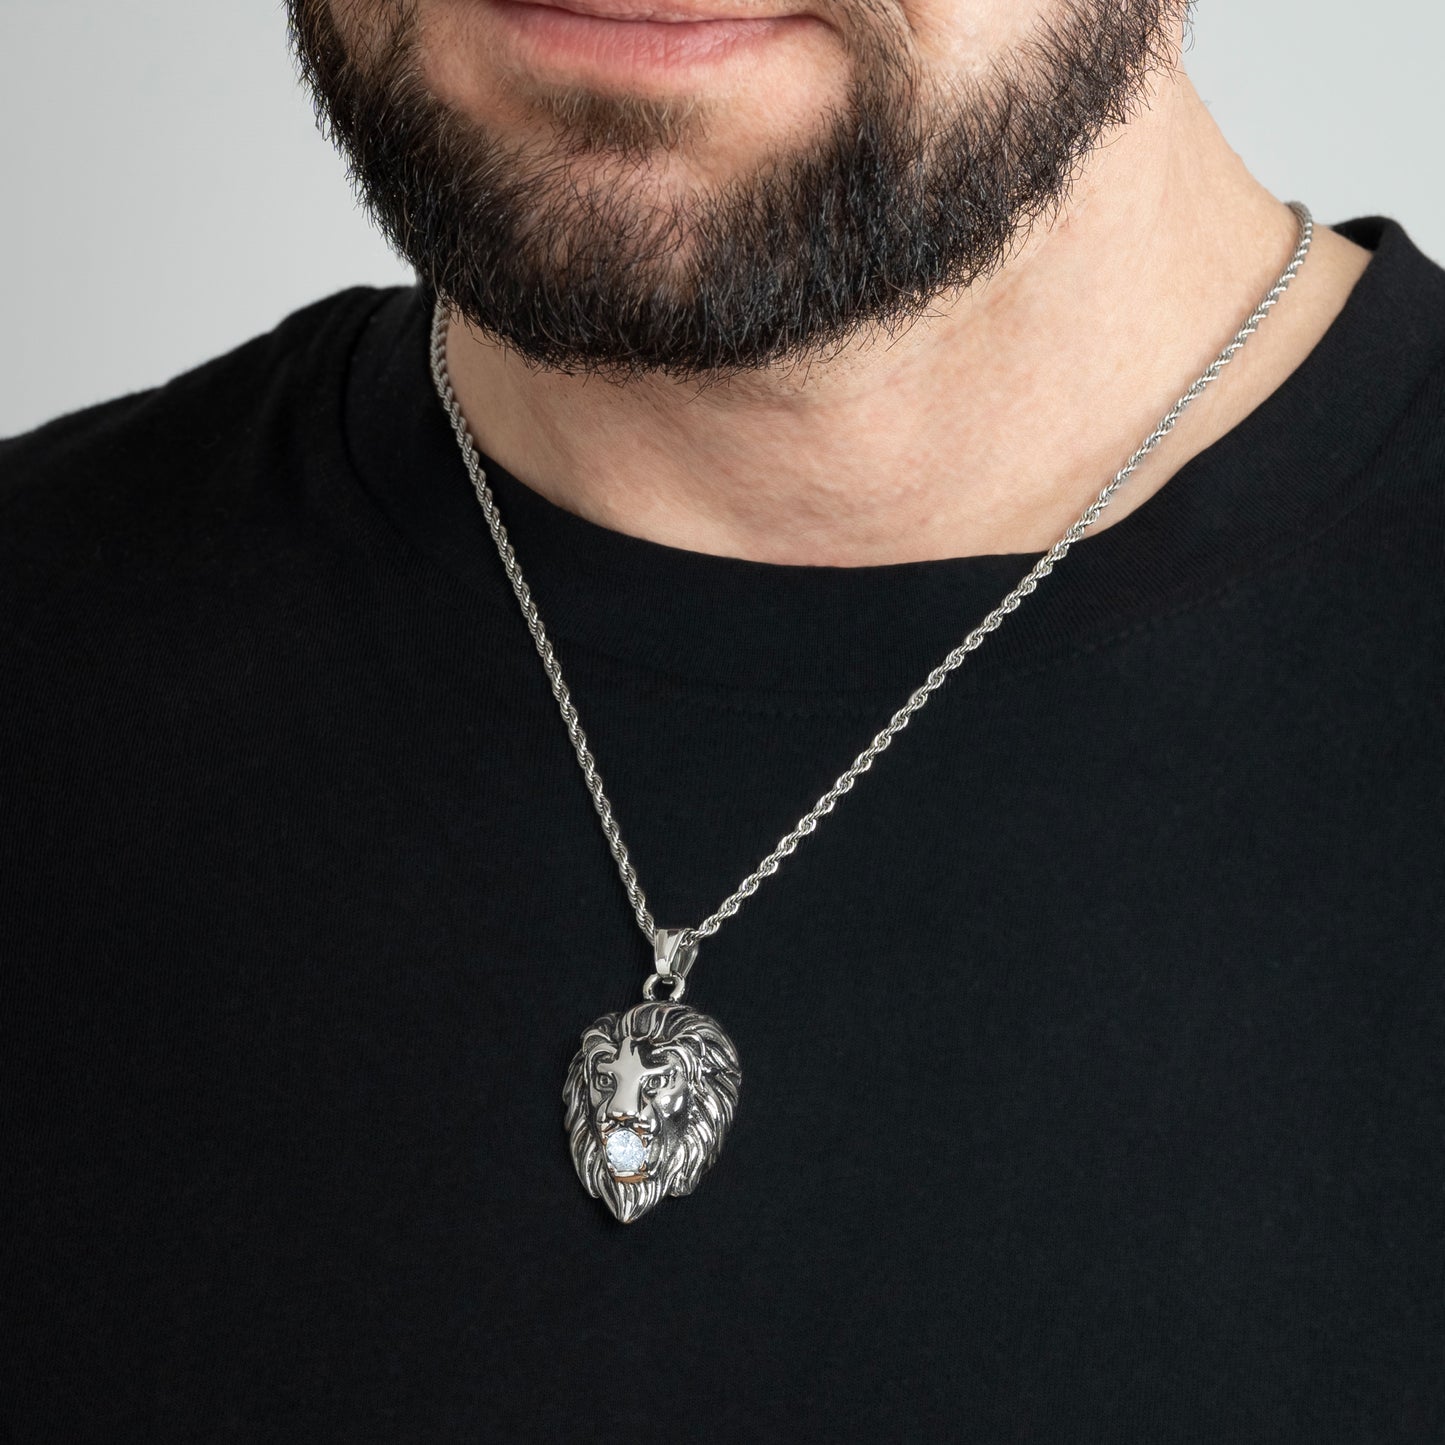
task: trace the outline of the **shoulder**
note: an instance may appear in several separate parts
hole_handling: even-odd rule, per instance
[[[297,483],[295,463],[320,430],[340,428],[342,391],[350,347],[369,315],[400,288],[355,287],[319,300],[289,315],[275,327],[161,385],[61,416],[25,434],[0,440],[0,551],[11,597],[29,578],[46,587],[60,586],[75,571],[93,579],[109,565],[143,564],[202,544],[229,520],[284,508]]]
[[[177,461],[196,463],[228,444],[247,440],[314,400],[314,382],[329,369],[343,366],[349,336],[393,290],[354,286],[292,312],[275,327],[161,385],[65,414],[21,435],[0,439],[0,520],[10,526],[31,516],[71,512],[86,497],[102,512],[105,496],[128,489],[139,493],[176,470]]]
[[[48,687],[70,662],[104,647],[116,662],[218,650],[244,630],[264,625],[267,612],[296,614],[301,592],[346,560],[343,405],[350,350],[376,309],[405,288],[351,288],[297,310],[270,331],[159,386],[66,415],[23,435],[0,440],[0,665],[18,695],[28,675],[34,688]]]
[[[1445,515],[1445,269],[1422,250],[1396,220],[1368,216],[1337,224],[1333,230],[1365,251],[1370,259],[1320,350],[1320,361],[1304,373],[1311,384],[1300,392],[1305,409],[1297,418],[1302,446],[1325,465],[1353,465],[1372,486],[1365,515],[1387,516],[1404,523],[1419,544],[1440,546]]]
[[[1389,400],[1381,408],[1385,429],[1370,467],[1384,480],[1377,499],[1403,526],[1404,532],[1433,565],[1445,558],[1445,268],[1419,248],[1397,222],[1376,220],[1354,224],[1366,234],[1383,234],[1382,252],[1365,274],[1380,270],[1368,309],[1375,323],[1373,338],[1358,341],[1347,353],[1346,364],[1354,371],[1357,390],[1368,396],[1372,376]],[[1322,398],[1327,411],[1331,397]],[[1326,414],[1320,424],[1330,425]]]

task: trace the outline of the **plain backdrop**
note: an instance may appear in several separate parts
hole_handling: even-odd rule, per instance
[[[86,404],[152,385],[269,327],[300,304],[353,283],[389,284],[411,279],[354,205],[339,161],[317,133],[287,49],[283,11],[271,0],[0,0],[0,436]],[[1198,0],[1188,68],[1234,145],[1277,195],[1305,199],[1325,222],[1373,212],[1396,216],[1428,252],[1445,260],[1445,169],[1438,158],[1445,122],[1439,66],[1445,50],[1445,5],[1439,0]]]

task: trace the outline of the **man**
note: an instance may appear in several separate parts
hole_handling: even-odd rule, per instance
[[[5,1096],[4,1421],[19,1441],[1422,1441],[1442,1438],[1442,767],[1445,277],[1391,221],[1314,222],[1263,191],[1228,147],[1178,65],[1187,15],[1172,0],[565,0],[293,0],[290,19],[305,71],[370,209],[419,271],[415,289],[344,291],[168,386],[71,416],[0,448],[3,508]]]

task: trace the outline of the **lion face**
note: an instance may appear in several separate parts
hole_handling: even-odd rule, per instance
[[[621,1222],[633,1222],[667,1196],[689,1194],[717,1156],[736,1107],[741,1077],[735,1048],[715,1020],[685,1005],[652,1001],[601,1018],[588,1029],[568,1071],[564,1097],[574,1166],[589,1193],[602,1199]]]

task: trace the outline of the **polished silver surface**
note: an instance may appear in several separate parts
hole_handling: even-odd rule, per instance
[[[673,1001],[681,1001],[685,991],[687,975],[697,957],[698,944],[688,938],[689,929],[667,929],[658,927],[654,934],[654,972],[645,982],[643,991],[645,999],[650,1002],[656,1000],[656,989],[664,984],[670,989],[666,997]]]
[[[585,1031],[564,1085],[565,1119],[573,1161],[584,1187],[623,1223],[633,1222],[668,1197],[688,1194],[717,1159],[737,1106],[741,1077],[735,1046],[713,1018],[677,1002],[657,1001],[603,1016]]]
[[[1221,353],[1189,387],[1118,472],[1061,538],[1040,558],[1016,586],[934,670],[844,772],[711,915],[696,926],[680,931],[684,944],[694,946],[717,931],[835,807],[960,664],[1028,597],[1099,517],[1113,495],[1174,428],[1189,406],[1210,386],[1258,328],[1288,288],[1308,256],[1314,226],[1307,206],[1291,203],[1299,222],[1299,243],[1287,267]],[[446,359],[447,307],[439,296],[434,310],[431,341],[431,368],[435,387],[449,418],[474,489],[505,570],[547,674],[610,849],[640,929],[655,946],[659,932],[629,856],[560,666],[503,524],[448,373]],[[681,997],[687,966],[656,967],[645,988],[650,1000],[661,982],[668,981],[673,1000]]]

